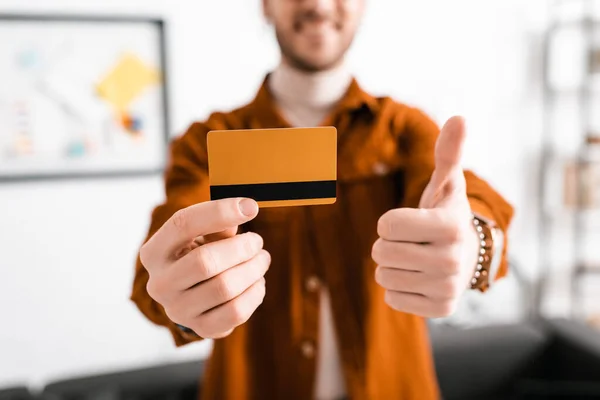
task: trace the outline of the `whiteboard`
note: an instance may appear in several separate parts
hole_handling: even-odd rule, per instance
[[[41,16],[0,16],[0,179],[38,178],[83,175],[81,176],[160,171],[164,167],[168,129],[164,37],[163,24],[161,20]]]

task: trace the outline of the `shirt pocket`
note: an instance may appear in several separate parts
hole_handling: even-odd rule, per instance
[[[401,170],[397,170],[381,175],[373,175],[350,181],[340,183],[339,188],[340,204],[345,211],[344,216],[352,226],[348,228],[355,230],[367,232],[368,236],[376,232],[377,224],[380,217],[389,210],[398,207],[402,200],[403,196],[403,176]]]
[[[363,137],[359,137],[345,144],[340,150],[338,156],[338,182],[345,183],[359,182],[376,183],[378,179],[383,179],[399,170],[403,167],[404,160],[399,150],[398,145],[392,135],[377,134],[372,133]]]

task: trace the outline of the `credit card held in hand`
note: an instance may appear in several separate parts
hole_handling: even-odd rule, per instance
[[[208,164],[211,200],[238,197],[245,197],[255,199],[260,207],[268,207],[333,204],[336,200],[337,162],[337,131],[335,127],[317,127],[311,128],[254,129],[240,130],[218,130],[210,131],[207,136]]]

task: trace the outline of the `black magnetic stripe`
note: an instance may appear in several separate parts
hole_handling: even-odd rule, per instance
[[[336,198],[336,180],[331,181],[288,182],[280,183],[250,184],[226,185],[211,186],[210,191],[212,200],[216,200],[225,198],[242,197],[251,198],[258,201],[297,200],[307,199]]]

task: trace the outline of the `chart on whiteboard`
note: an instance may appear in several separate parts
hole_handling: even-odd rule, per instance
[[[7,176],[129,171],[158,168],[162,167],[166,133],[162,55],[160,31],[156,24],[135,22],[65,21],[38,21],[25,19],[4,21],[0,25],[0,133],[0,175]]]

